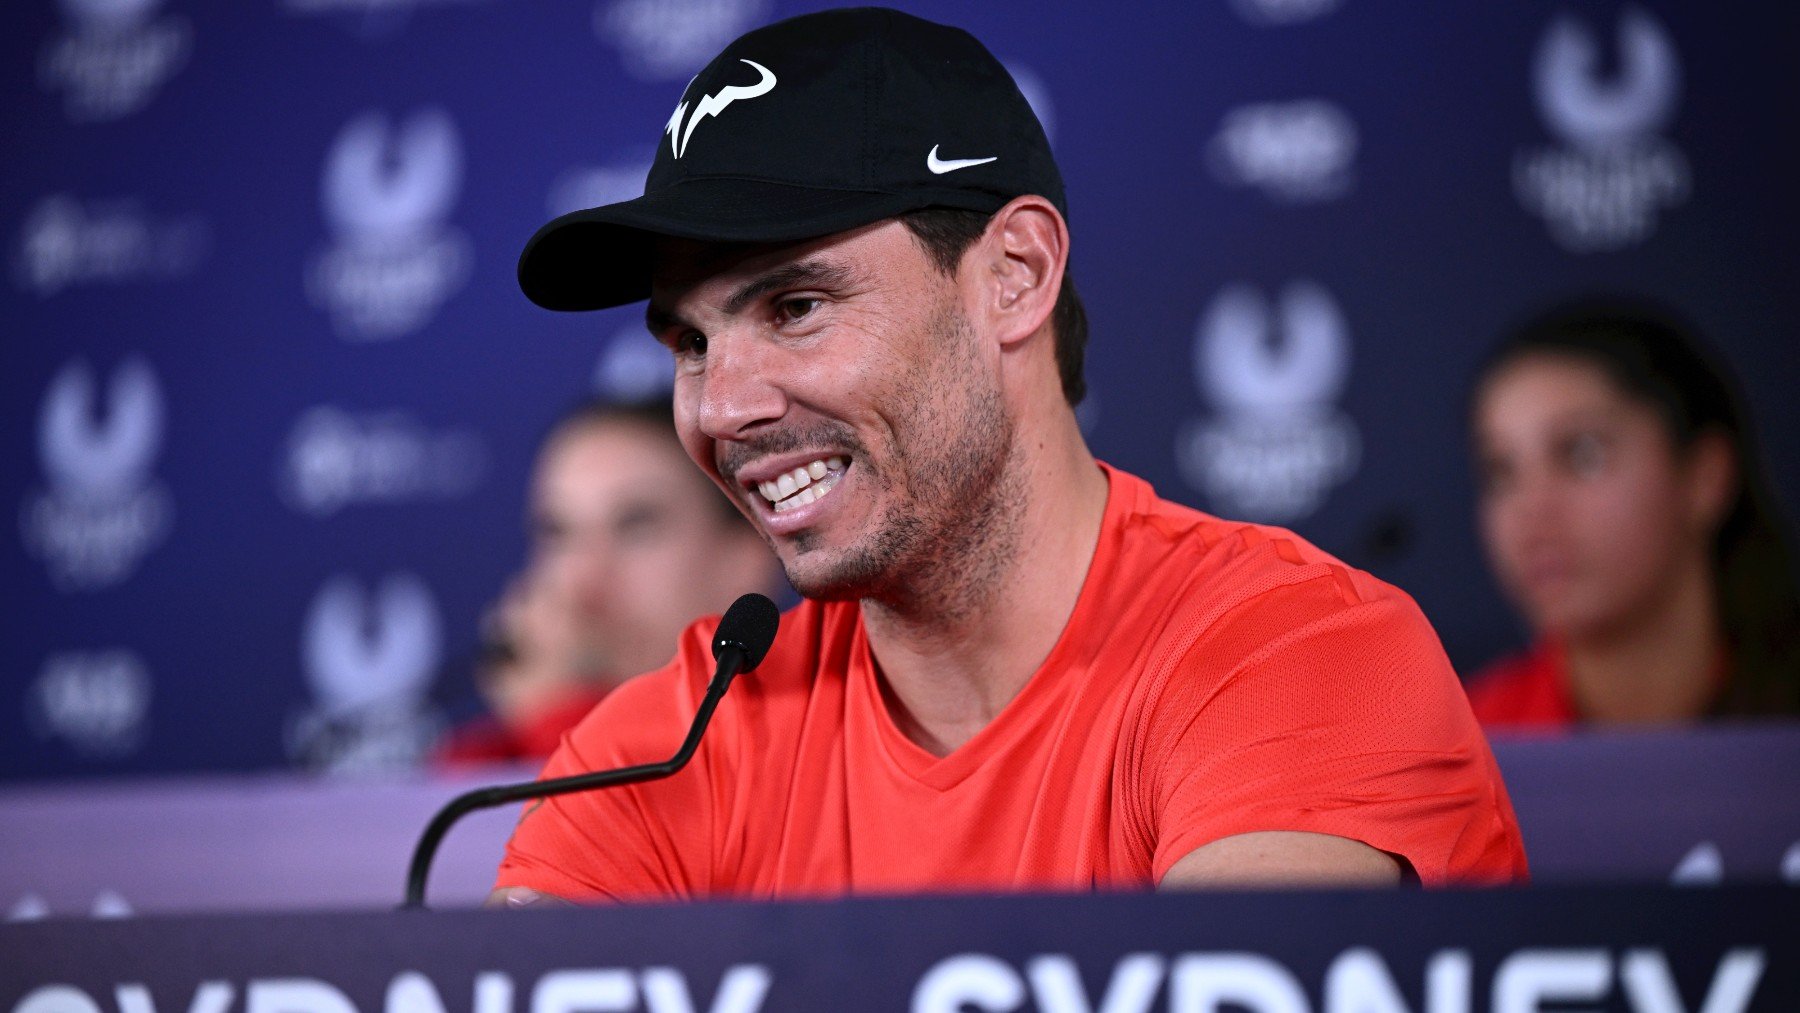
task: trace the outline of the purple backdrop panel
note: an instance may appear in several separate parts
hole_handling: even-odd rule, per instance
[[[1605,881],[1661,879],[1697,884],[1727,880],[1800,882],[1800,726],[1768,724],[1545,738],[1497,738],[1493,744],[1520,821],[1534,874],[1541,881]]]
[[[284,775],[158,782],[100,787],[13,789],[0,794],[0,902],[15,919],[54,914],[381,908],[399,903],[407,861],[429,815],[453,795],[478,784],[472,778],[451,778],[337,782]],[[441,907],[479,904],[491,887],[498,858],[519,810],[510,806],[469,815],[446,839],[436,858],[430,898]],[[529,779],[535,769],[499,767],[479,772],[481,782]]]

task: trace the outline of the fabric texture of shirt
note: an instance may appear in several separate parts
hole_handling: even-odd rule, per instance
[[[911,742],[891,718],[857,603],[805,601],[787,614],[767,659],[730,689],[691,765],[668,780],[529,803],[509,844],[496,882],[581,900],[721,896],[762,898],[924,890],[1134,889],[1154,886],[1181,857],[1211,841],[1249,831],[1306,831],[1348,837],[1405,859],[1424,883],[1515,881],[1526,876],[1525,856],[1509,800],[1488,746],[1433,630],[1407,595],[1279,529],[1226,521],[1159,499],[1147,482],[1107,467],[1110,489],[1100,537],[1076,606],[1049,656],[1014,699],[974,737],[941,759]],[[684,735],[714,666],[708,647],[716,619],[690,626],[669,666],[627,683],[573,730],[543,772],[548,777],[668,758]]]

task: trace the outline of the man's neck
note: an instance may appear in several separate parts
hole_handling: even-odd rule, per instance
[[[1623,627],[1568,642],[1567,656],[1572,694],[1584,718],[1597,723],[1669,722],[1701,716],[1716,692],[1723,647],[1710,571],[1703,560],[1696,560],[1661,600]]]
[[[1109,484],[1069,419],[1065,438],[1044,441],[1058,452],[1039,452],[1014,460],[1022,503],[1008,549],[1001,559],[987,561],[979,584],[960,589],[963,599],[950,609],[926,596],[915,609],[893,603],[867,599],[861,604],[872,652],[882,678],[888,708],[903,733],[934,755],[945,756],[977,734],[1019,693],[1051,652],[1074,610],[1096,550]]]

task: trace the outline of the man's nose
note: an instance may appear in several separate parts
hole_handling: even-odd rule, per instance
[[[714,440],[744,439],[762,425],[780,419],[788,409],[788,399],[780,378],[781,354],[768,339],[746,327],[709,336],[705,366],[700,375],[696,419],[703,434]]]

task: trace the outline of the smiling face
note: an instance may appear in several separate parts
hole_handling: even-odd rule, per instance
[[[1018,505],[1011,467],[1013,429],[1000,384],[999,350],[984,342],[967,321],[961,282],[938,271],[903,224],[891,220],[815,241],[783,247],[729,248],[670,240],[661,245],[649,317],[651,330],[676,354],[676,424],[690,457],[730,495],[773,546],[796,589],[811,598],[904,600],[928,593],[950,605],[949,584],[977,581],[1005,556]]]
[[[1481,527],[1488,554],[1504,587],[1539,631],[1575,637],[1590,636],[1629,623],[1670,587],[1680,569],[1706,557],[1714,511],[1697,506],[1696,478],[1671,439],[1666,425],[1651,407],[1626,396],[1598,367],[1571,356],[1535,353],[1501,367],[1480,388],[1473,414],[1482,480]]]

